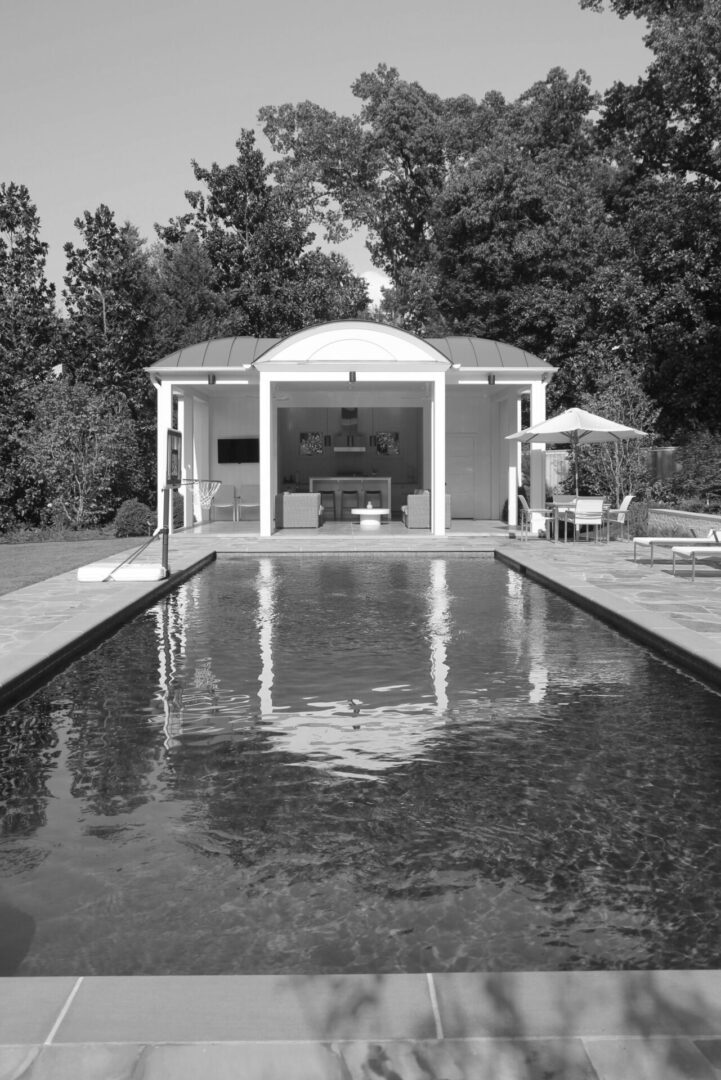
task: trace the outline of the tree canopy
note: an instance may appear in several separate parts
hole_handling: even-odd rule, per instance
[[[256,146],[254,132],[244,131],[236,142],[237,158],[231,165],[205,168],[193,161],[194,176],[205,188],[186,192],[191,211],[157,229],[165,248],[159,264],[164,287],[170,289],[170,298],[191,266],[199,276],[202,298],[196,316],[204,330],[210,328],[215,335],[243,334],[274,337],[298,330],[312,322],[357,316],[367,305],[366,283],[353,273],[346,259],[336,253],[326,253],[313,246],[314,193],[301,175],[275,176],[276,171]]]
[[[65,245],[64,311],[56,312],[54,288],[45,279],[46,245],[40,240],[40,219],[26,187],[13,181],[0,184],[0,527],[42,519],[45,494],[23,434],[60,394],[46,386],[62,364],[63,386],[115,401],[131,418],[145,472],[129,471],[123,493],[151,501],[154,479],[154,401],[144,367],[180,346],[221,335],[281,336],[318,322],[363,316],[369,309],[366,283],[353,270],[337,245],[362,229],[373,264],[391,280],[377,317],[422,334],[471,334],[504,340],[542,356],[559,369],[549,389],[551,409],[586,402],[640,412],[663,440],[719,438],[721,416],[721,0],[578,0],[590,17],[640,18],[652,62],[634,85],[616,84],[599,96],[583,71],[552,70],[513,101],[491,90],[479,102],[467,95],[443,99],[384,63],[354,80],[355,112],[342,116],[310,101],[263,106],[259,115],[269,155],[250,130],[241,130],[228,164],[190,162],[195,185],[186,192],[187,212],[156,226],[157,237],[149,246],[131,222],[119,223],[108,205],[84,210],[75,220],[77,236]],[[109,513],[120,491],[95,502]]]

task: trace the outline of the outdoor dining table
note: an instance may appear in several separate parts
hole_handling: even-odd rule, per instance
[[[592,501],[597,504],[600,497],[586,496],[570,496],[567,502],[559,503],[554,503],[555,510],[554,521],[554,536],[558,538],[560,531],[560,524],[563,523],[563,541],[567,543],[568,523],[568,517],[572,512],[575,516],[579,502]],[[607,514],[608,504],[603,500],[600,511],[600,521],[590,521],[586,523],[588,527],[592,527],[596,529],[606,527],[606,540],[608,541],[610,534],[609,518]],[[593,517],[597,516],[596,510],[591,511]],[[575,519],[572,527],[573,527],[575,541]],[[598,531],[596,531],[596,541],[598,538]],[[580,520],[579,525],[585,524]]]

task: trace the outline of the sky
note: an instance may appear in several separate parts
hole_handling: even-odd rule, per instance
[[[61,291],[65,262],[63,243],[80,239],[73,220],[104,202],[115,212],[117,222],[131,221],[150,242],[156,238],[153,226],[188,210],[184,192],[197,187],[190,163],[228,165],[235,157],[234,143],[243,127],[257,129],[257,112],[262,106],[310,100],[342,114],[357,112],[359,104],[349,87],[360,74],[385,63],[398,69],[400,76],[444,97],[467,94],[478,100],[494,89],[511,101],[555,67],[588,72],[594,89],[602,91],[615,81],[634,82],[651,61],[642,41],[644,23],[581,10],[577,0],[245,0],[0,0],[0,182],[26,184],[41,219],[42,239],[49,244],[47,275]],[[361,238],[349,243],[345,251],[358,273],[369,273],[373,294],[378,284]]]

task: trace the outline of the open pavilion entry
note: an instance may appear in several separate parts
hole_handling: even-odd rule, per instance
[[[168,428],[182,432],[181,490],[185,499],[185,527],[207,520],[207,509],[201,505],[198,481],[213,481],[256,492],[261,537],[276,531],[276,494],[285,491],[309,491],[315,478],[380,478],[391,494],[389,509],[396,518],[405,497],[417,489],[431,493],[430,533],[441,536],[446,532],[446,495],[450,495],[452,518],[472,520],[499,519],[507,506],[509,525],[516,524],[516,494],[521,481],[520,448],[505,439],[520,427],[522,395],[529,395],[531,424],[545,419],[545,390],[555,370],[544,361],[510,345],[477,338],[422,339],[397,328],[367,321],[353,321],[316,326],[282,339],[234,338],[211,340],[178,350],[147,369],[157,389],[159,499],[166,473]],[[532,505],[542,505],[544,490],[543,446],[531,449],[530,490]]]

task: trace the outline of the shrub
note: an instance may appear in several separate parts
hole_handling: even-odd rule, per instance
[[[685,445],[679,447],[676,454],[677,474],[673,480],[673,489],[676,496],[681,498],[701,500],[704,510],[707,503],[717,505],[721,498],[721,440],[715,435],[707,431],[700,431],[693,434]]]
[[[629,535],[632,536],[643,536],[648,535],[649,523],[649,505],[647,501],[634,499],[630,505],[626,521]]]
[[[93,387],[61,378],[38,387],[34,403],[34,417],[24,430],[22,444],[25,470],[52,504],[52,516],[56,523],[79,529],[98,526],[111,519],[114,508],[124,493],[137,489],[139,470],[139,449],[133,420],[128,404],[119,393],[97,392]]]
[[[153,524],[153,517],[152,512],[148,506],[142,503],[137,499],[131,499],[125,501],[118,509],[115,519],[115,536],[122,537],[147,536],[152,532]]]

